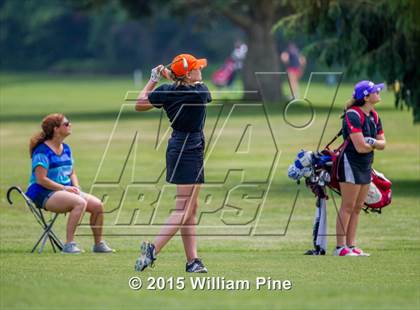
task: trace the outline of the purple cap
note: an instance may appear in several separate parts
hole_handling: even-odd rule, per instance
[[[359,100],[372,93],[381,91],[384,87],[384,83],[376,84],[375,84],[371,81],[365,80],[357,83],[354,88],[353,97],[354,99]]]

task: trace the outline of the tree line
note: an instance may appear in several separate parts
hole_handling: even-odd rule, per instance
[[[415,122],[420,122],[420,74],[416,66],[419,53],[420,23],[416,22],[420,12],[420,2],[415,0],[352,0],[305,0],[297,1],[275,0],[181,0],[170,1],[126,0],[111,1],[99,0],[28,0],[24,1],[2,0],[0,4],[0,64],[2,70],[54,70],[64,72],[79,71],[117,73],[130,71],[136,68],[147,69],[166,60],[170,61],[175,54],[187,51],[208,58],[211,64],[220,64],[230,54],[235,40],[241,38],[247,43],[249,48],[242,75],[244,89],[255,89],[257,84],[254,72],[280,71],[278,33],[282,34],[281,39],[299,40],[305,47],[304,51],[312,61],[328,67],[339,66],[343,69],[346,77],[372,77],[379,74],[394,91],[397,107],[412,107]],[[264,83],[265,99],[277,101],[284,97],[277,79]]]

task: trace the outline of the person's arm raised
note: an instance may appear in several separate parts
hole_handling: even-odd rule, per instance
[[[156,85],[157,83],[150,80],[148,82],[140,93],[137,99],[135,107],[135,110],[140,112],[141,111],[146,111],[152,109],[153,107],[148,98],[148,93],[152,91]]]
[[[152,69],[151,74],[150,80],[147,83],[137,98],[137,101],[135,106],[135,110],[138,111],[146,111],[151,109],[154,107],[150,102],[148,98],[149,93],[153,90],[158,83],[162,75],[163,76],[169,80],[170,78],[168,70],[162,65],[160,65]]]

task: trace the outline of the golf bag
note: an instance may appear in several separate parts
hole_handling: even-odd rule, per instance
[[[392,189],[391,191],[392,182],[388,179],[381,173],[372,168],[371,177],[371,182],[369,186],[368,194],[364,204],[365,204],[364,212],[370,212],[368,211],[374,212],[381,213],[381,209],[387,206],[391,203],[392,199]],[[337,193],[340,194],[340,189],[338,179],[338,167],[343,153],[344,147],[333,151],[327,149],[321,152],[325,155],[331,156],[332,164],[330,170],[331,180],[328,186]]]
[[[288,176],[299,183],[301,178],[304,178],[306,186],[314,193],[317,198],[313,230],[313,240],[314,248],[304,253],[307,255],[325,255],[327,240],[326,215],[327,187],[340,195],[340,189],[338,179],[338,167],[343,153],[349,142],[350,137],[344,141],[337,149],[330,149],[330,145],[339,137],[343,134],[341,129],[336,136],[331,140],[321,152],[314,152],[301,150],[297,155],[293,164],[289,166],[288,172]],[[371,177],[371,181],[367,197],[365,201],[365,206],[364,211],[368,213],[371,212],[381,213],[382,208],[390,204],[392,199],[392,192],[391,190],[392,182],[376,170],[372,169]],[[362,125],[365,117],[361,116]]]
[[[212,80],[213,84],[219,87],[228,86],[232,83],[235,77],[236,69],[235,62],[230,56],[225,62],[221,68],[214,72],[212,76]]]
[[[317,197],[316,204],[315,215],[313,225],[313,234],[312,232],[313,240],[313,249],[307,251],[304,255],[325,255],[327,250],[327,223],[326,202],[327,198],[326,191],[326,187],[313,183],[311,183],[309,177],[305,181],[307,186],[311,188],[313,192],[315,192]]]

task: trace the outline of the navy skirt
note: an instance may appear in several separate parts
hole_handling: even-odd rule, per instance
[[[167,169],[166,174],[166,181],[173,184],[199,184],[204,183],[204,155],[205,141],[203,132],[183,132],[174,129],[168,143],[166,154],[166,165]]]
[[[370,162],[367,163],[359,162],[344,152],[339,161],[338,166],[338,181],[343,182],[362,185],[370,184],[371,180],[372,163]]]

